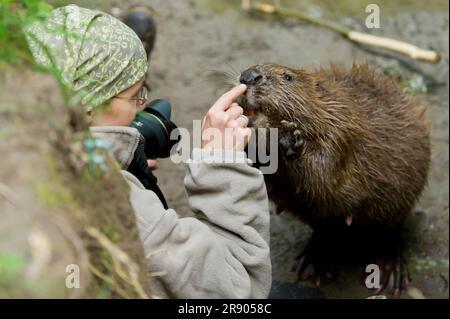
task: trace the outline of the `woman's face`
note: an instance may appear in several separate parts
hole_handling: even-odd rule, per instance
[[[112,98],[110,104],[105,108],[100,108],[98,111],[94,110],[91,113],[92,120],[91,125],[96,126],[129,126],[135,118],[137,111],[141,110],[145,107],[145,103],[140,102],[135,99],[142,87],[145,80],[141,80],[129,88],[121,92],[114,98]]]

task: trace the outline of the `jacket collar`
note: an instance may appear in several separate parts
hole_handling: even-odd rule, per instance
[[[103,141],[111,147],[110,151],[112,155],[120,165],[121,169],[126,170],[130,164],[134,156],[135,151],[138,146],[141,134],[135,128],[123,126],[94,126],[90,128],[94,138],[99,139]]]

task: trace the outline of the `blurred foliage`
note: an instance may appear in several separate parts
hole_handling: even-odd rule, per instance
[[[53,61],[53,58],[45,45],[41,43],[42,48],[48,55],[50,62],[50,67],[46,68],[36,63],[28,47],[24,31],[24,27],[32,23],[42,22],[50,15],[53,8],[48,2],[41,0],[0,0],[0,67],[9,64],[17,67],[24,66],[32,69],[38,71],[51,73],[55,78],[59,86],[60,92],[66,104],[70,106],[78,104],[80,96],[72,96],[70,91],[63,81],[61,73]],[[33,38],[38,42],[37,38]]]
[[[18,65],[35,66],[23,32],[23,26],[38,20],[43,20],[48,16],[52,9],[51,5],[41,0],[0,0],[0,66],[5,63],[9,64]]]
[[[20,275],[23,269],[25,264],[23,259],[21,255],[2,253],[0,256],[0,287],[2,287],[0,294],[0,298],[8,297],[6,290],[12,290],[17,291],[16,287],[20,286],[19,283],[23,281]]]
[[[28,47],[24,31],[24,27],[32,23],[44,21],[50,15],[53,8],[48,2],[41,0],[0,0],[0,67],[7,65],[12,65],[16,67],[24,67],[31,68],[36,71],[48,72],[54,76],[59,86],[61,96],[69,108],[80,104],[82,95],[73,93],[68,86],[64,83],[61,72],[55,64],[50,52],[45,44],[34,38],[42,47],[49,57],[50,67],[46,68],[36,63]],[[91,140],[88,136],[84,136],[82,144],[78,153],[87,158],[89,171],[87,175],[100,177],[108,169],[103,150],[108,148],[99,141]],[[59,192],[50,185],[42,184],[36,188],[37,193],[42,200],[49,206],[55,205],[61,201],[67,201],[66,195]],[[0,128],[0,141],[4,139],[11,134],[11,127]],[[60,123],[51,120],[49,119],[54,127],[60,126]],[[65,5],[67,1],[57,1],[56,5]],[[54,32],[66,32],[68,31],[61,29]]]
[[[13,254],[1,254],[0,257],[0,278],[3,278],[3,275],[8,274],[14,273],[14,274],[18,273],[23,270],[22,269],[24,265],[24,260],[23,262],[22,256]]]
[[[68,5],[71,4],[75,4],[82,7],[99,10],[101,11],[105,11],[111,7],[112,0],[94,0],[96,1],[88,0],[48,0],[47,2],[54,6],[55,8]]]
[[[415,74],[412,75],[410,79],[403,83],[401,83],[405,88],[408,92],[415,93],[427,93],[428,89],[424,79],[421,75],[415,73]]]

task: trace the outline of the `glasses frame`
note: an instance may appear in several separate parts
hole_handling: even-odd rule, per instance
[[[150,89],[147,83],[144,82],[144,83],[137,93],[136,96],[130,97],[117,96],[113,98],[122,99],[124,99],[134,101],[136,101],[136,104],[139,104],[140,106],[145,105],[148,100],[148,95],[150,91]]]

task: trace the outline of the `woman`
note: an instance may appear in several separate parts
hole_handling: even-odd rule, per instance
[[[202,131],[212,128],[219,130],[224,137],[226,128],[233,128],[232,134],[236,142],[232,145],[225,144],[220,136],[211,136],[202,140],[202,149],[194,149],[185,180],[185,185],[191,207],[197,218],[179,218],[173,209],[166,209],[160,195],[144,186],[138,169],[129,169],[143,166],[142,137],[135,128],[129,127],[139,109],[145,105],[143,83],[147,68],[147,56],[140,40],[125,24],[107,14],[70,5],[53,11],[50,17],[43,23],[36,23],[27,28],[28,41],[36,61],[49,67],[51,59],[61,73],[63,80],[75,93],[80,95],[92,122],[91,129],[94,135],[110,144],[112,154],[121,166],[123,176],[131,187],[129,197],[134,210],[150,271],[165,271],[166,275],[153,278],[149,285],[158,297],[169,298],[267,298],[271,283],[271,269],[269,249],[269,221],[268,200],[262,174],[257,169],[252,168],[243,151],[250,133],[242,108],[234,102],[246,89],[245,85],[237,86],[219,98],[209,110],[203,120]],[[229,158],[239,159],[233,162]]]

